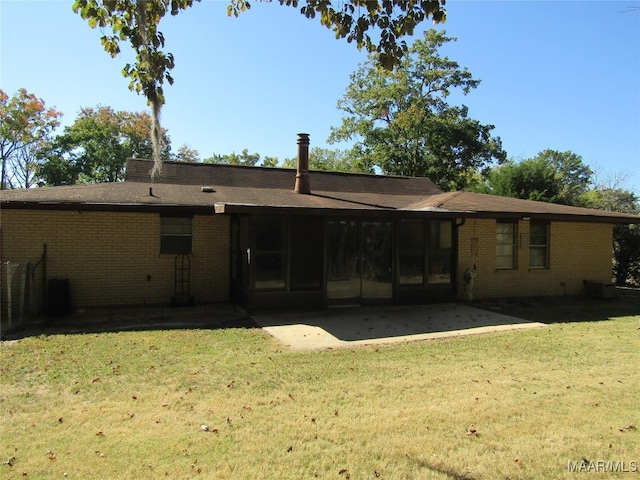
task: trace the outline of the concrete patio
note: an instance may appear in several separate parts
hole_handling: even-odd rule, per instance
[[[520,329],[545,327],[543,323],[529,321],[456,303],[430,305],[336,308],[320,312],[263,314],[253,315],[252,319],[268,333],[290,348],[298,350],[308,350],[403,342]]]

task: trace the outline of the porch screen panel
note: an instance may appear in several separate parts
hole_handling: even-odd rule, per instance
[[[255,288],[263,290],[277,290],[284,289],[286,284],[285,277],[285,224],[284,217],[280,216],[265,216],[257,217],[256,232],[255,275]]]
[[[291,231],[290,236],[290,264],[291,290],[318,290],[322,288],[324,257],[324,221],[322,217],[304,217],[292,216],[290,224]]]
[[[392,269],[392,222],[362,222],[362,252],[361,256],[362,294],[362,299],[391,299],[393,294]]]
[[[451,221],[447,220],[431,220],[429,223],[429,246],[428,259],[429,275],[428,279],[430,284],[444,284],[451,283],[452,249],[452,232],[453,226]]]
[[[359,270],[359,246],[358,223],[354,221],[328,221],[327,226],[327,297],[331,300],[359,299],[361,294],[361,280]]]
[[[421,220],[401,220],[399,227],[398,239],[399,279],[401,285],[424,285],[424,280],[426,243],[425,239],[424,222]]]

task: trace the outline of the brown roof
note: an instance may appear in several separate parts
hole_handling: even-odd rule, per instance
[[[292,169],[225,165],[196,163],[164,162],[161,176],[154,183],[222,187],[256,188],[293,191],[296,171]],[[429,195],[443,192],[430,179],[422,177],[405,177],[313,171],[311,175],[311,190],[322,192],[376,193],[386,195]],[[135,182],[150,183],[151,161],[138,159],[128,160],[125,178],[125,182]]]
[[[128,160],[125,182],[66,186],[1,191],[0,198],[3,208],[29,208],[161,211],[176,209],[202,213],[227,213],[251,211],[258,209],[297,212],[325,212],[333,210],[337,213],[378,214],[383,211],[389,214],[407,216],[423,215],[428,211],[432,216],[463,217],[504,217],[515,218],[525,216],[564,220],[616,223],[640,223],[640,216],[465,192],[443,193],[430,179],[311,171],[311,194],[294,193],[295,170],[288,169],[171,162],[165,162],[161,176],[151,183],[149,172],[152,165],[149,160]]]
[[[464,213],[481,217],[499,217],[528,216],[532,218],[540,217],[579,221],[619,221],[623,223],[640,223],[640,216],[622,213],[543,202],[504,197],[486,194],[459,191],[437,194],[404,208],[408,210],[417,211],[447,211]]]

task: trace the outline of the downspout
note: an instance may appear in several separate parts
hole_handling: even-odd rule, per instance
[[[455,240],[454,238],[456,249],[455,247],[454,260],[453,278],[454,294],[454,298],[459,298],[458,284],[457,282],[459,262],[459,228],[466,224],[466,218],[461,218],[461,223],[458,223],[456,218],[455,225]]]

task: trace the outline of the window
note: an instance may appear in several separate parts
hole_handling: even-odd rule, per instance
[[[280,216],[259,216],[257,220],[256,229],[255,276],[255,289],[272,290],[285,289],[285,224],[284,217]]]
[[[161,237],[160,254],[192,254],[192,217],[161,217]]]
[[[398,243],[399,259],[399,278],[400,284],[407,285],[422,285],[424,281],[425,237],[424,226],[423,220],[404,220],[400,222]]]
[[[496,269],[516,269],[516,227],[515,223],[500,222],[496,224]]]
[[[544,222],[531,222],[530,226],[529,249],[529,262],[531,268],[548,268],[549,264],[549,224]]]

